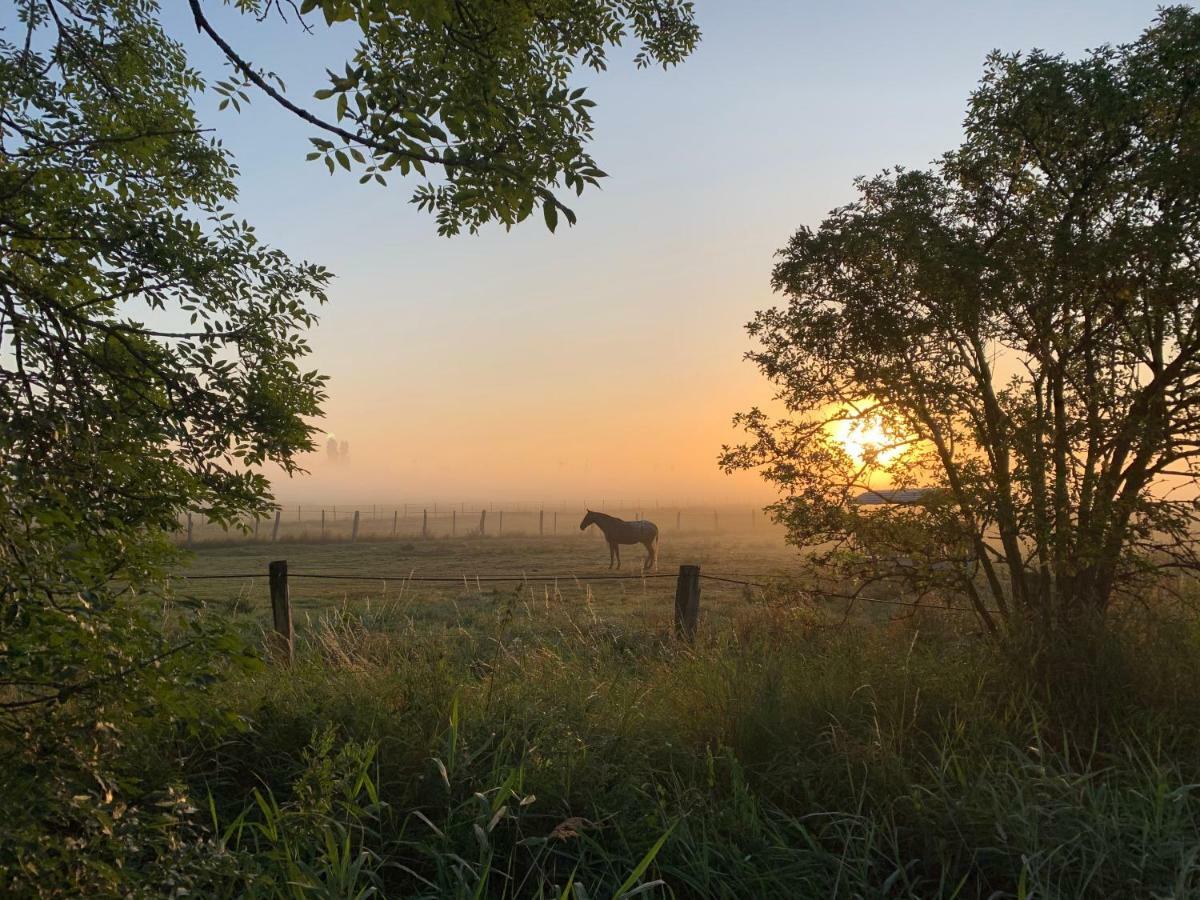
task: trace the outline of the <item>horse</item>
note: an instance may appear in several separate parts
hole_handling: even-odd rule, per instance
[[[620,569],[619,544],[643,544],[648,554],[642,571],[648,570],[653,566],[657,571],[659,528],[653,523],[645,520],[627,521],[599,512],[588,510],[580,525],[580,531],[584,530],[591,524],[596,524],[604,534],[610,548],[610,570],[616,563],[616,568]]]

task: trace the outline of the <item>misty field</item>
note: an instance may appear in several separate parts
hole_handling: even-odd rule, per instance
[[[622,569],[609,570],[607,546],[599,533],[582,534],[575,528],[573,536],[541,536],[526,534],[512,536],[349,541],[237,542],[200,544],[179,575],[200,577],[176,582],[178,591],[267,622],[270,606],[265,576],[270,560],[287,559],[291,599],[301,628],[305,619],[335,605],[363,611],[373,603],[401,604],[418,621],[440,622],[456,616],[470,618],[480,610],[517,595],[522,603],[557,604],[605,619],[620,620],[653,631],[670,626],[675,592],[674,577],[639,578],[646,552],[639,546],[622,548]],[[660,541],[657,576],[670,576],[682,564],[700,565],[703,574],[768,585],[789,579],[796,571],[796,555],[776,533],[752,535],[664,534]],[[707,579],[702,583],[703,618],[722,621],[763,596],[763,589]],[[360,580],[305,579],[304,574],[354,576]],[[245,579],[204,580],[206,575],[251,574]],[[414,580],[426,577],[452,578],[451,582],[431,583]],[[496,582],[485,579],[499,575],[514,576],[512,581]],[[632,576],[622,580],[587,580],[614,576]]]

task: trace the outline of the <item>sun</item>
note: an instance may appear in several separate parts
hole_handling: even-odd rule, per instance
[[[903,442],[885,432],[882,419],[876,415],[869,415],[861,418],[837,421],[832,425],[832,434],[843,450],[859,466],[870,463],[880,466],[888,466],[901,456],[904,451]]]

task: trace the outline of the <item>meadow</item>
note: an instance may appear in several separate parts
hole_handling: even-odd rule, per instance
[[[1200,897],[1200,697],[1200,635],[1191,619],[1129,616],[1060,654],[986,642],[966,617],[870,606],[854,617],[789,583],[796,561],[777,535],[681,534],[663,542],[660,572],[689,561],[717,575],[775,575],[768,590],[704,581],[701,630],[693,645],[677,640],[670,628],[674,581],[474,584],[475,573],[607,573],[607,553],[598,535],[211,544],[198,548],[188,574],[264,571],[268,559],[287,558],[292,571],[465,576],[465,583],[293,581],[298,647],[294,666],[272,664],[221,683],[218,702],[241,724],[237,730],[203,732],[182,752],[169,740],[142,745],[154,765],[175,765],[192,802],[205,810],[219,852],[207,869],[201,892],[229,896],[602,897]],[[191,581],[187,587],[261,632],[267,623],[265,582]]]

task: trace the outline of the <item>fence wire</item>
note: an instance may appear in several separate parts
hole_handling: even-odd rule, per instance
[[[647,573],[639,575],[603,575],[549,574],[427,576],[404,574],[379,574],[369,575],[293,572],[289,571],[288,579],[377,582],[436,583],[453,584],[474,582],[481,583],[550,582],[646,581],[656,579],[678,579],[678,573]],[[858,602],[940,612],[978,613],[973,607],[946,605],[933,605],[916,602],[859,596],[848,597],[820,591],[811,591],[830,601],[845,601],[851,606]],[[769,581],[779,581],[782,576],[762,575],[748,575],[741,578],[701,573],[699,577],[710,581],[765,590],[770,586]],[[251,573],[183,575],[172,576],[180,579],[192,581],[268,578],[268,573]]]

